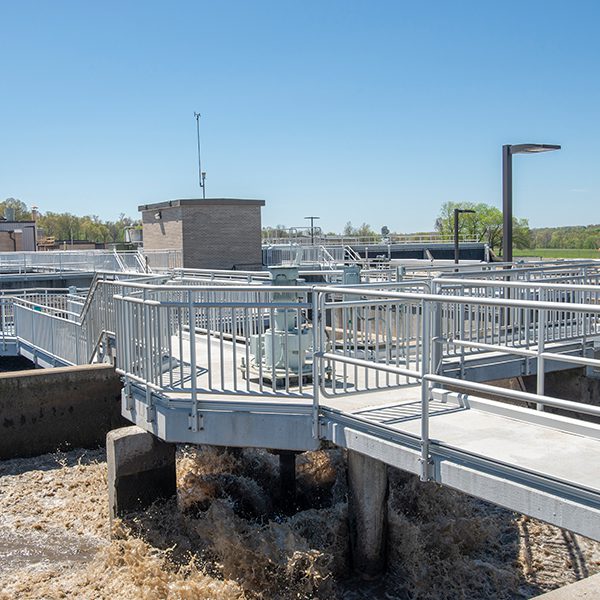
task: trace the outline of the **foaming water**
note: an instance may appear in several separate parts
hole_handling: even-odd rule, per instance
[[[431,484],[422,484],[415,477],[390,469],[388,567],[385,577],[369,583],[351,577],[344,452],[336,450],[307,453],[297,457],[298,489],[297,505],[289,508],[278,494],[278,456],[254,450],[232,453],[210,448],[181,448],[178,454],[178,498],[159,502],[117,524],[111,542],[108,527],[106,468],[103,452],[79,452],[0,462],[0,599],[30,598],[209,599],[367,599],[464,600],[528,598],[600,570],[600,544]]]

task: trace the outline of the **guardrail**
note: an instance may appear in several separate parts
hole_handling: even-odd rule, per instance
[[[572,356],[546,350],[544,336],[539,336],[536,348],[524,349],[511,346],[506,338],[483,344],[454,331],[451,338],[435,335],[440,326],[440,315],[451,314],[456,305],[471,310],[490,309],[501,315],[503,311],[522,311],[535,313],[539,331],[544,332],[551,330],[551,321],[556,312],[577,315],[578,322],[595,324],[594,335],[599,333],[600,306],[596,304],[541,300],[519,300],[489,297],[472,297],[432,294],[413,294],[344,288],[335,290],[336,295],[342,293],[346,299],[339,303],[329,298],[333,293],[330,288],[315,288],[314,309],[319,315],[314,355],[314,386],[313,409],[314,431],[317,436],[321,397],[334,397],[341,394],[373,392],[400,387],[414,382],[421,384],[421,404],[420,408],[422,479],[429,480],[429,405],[433,385],[449,385],[464,392],[480,393],[533,405],[539,410],[549,407],[600,417],[600,407],[545,396],[544,385],[545,361],[551,360],[578,366],[600,367],[600,360],[583,356]],[[491,385],[451,378],[438,374],[441,345],[451,343],[460,347],[523,356],[537,362],[536,394],[500,388]],[[401,340],[399,332],[403,328],[397,326],[398,314],[410,314],[415,327]],[[336,343],[331,346],[327,340],[327,314],[336,325]],[[363,322],[361,333],[356,331],[356,322]],[[333,315],[341,310],[343,317],[335,320]],[[400,347],[399,352],[390,352],[390,348]],[[574,328],[576,336],[582,332]]]
[[[182,267],[182,254],[180,250],[168,250],[147,250],[143,252],[137,251],[79,250],[25,252],[10,252],[0,253],[0,272],[17,273],[27,273],[37,271],[59,272],[64,271],[80,271],[93,272],[104,271],[146,273],[168,271]]]
[[[171,280],[168,285],[133,281],[97,281],[82,308],[80,295],[59,294],[54,298],[13,298],[15,331],[19,339],[45,351],[50,356],[74,364],[97,360],[98,339],[113,333],[118,345],[117,368],[127,385],[144,385],[150,404],[154,392],[175,402],[189,402],[194,427],[204,398],[265,397],[285,404],[285,398],[312,402],[314,435],[319,436],[320,398],[334,399],[359,394],[374,394],[416,385],[421,387],[421,431],[423,478],[427,478],[429,402],[433,385],[450,385],[466,392],[490,394],[523,402],[600,416],[600,408],[546,396],[544,386],[545,362],[552,361],[600,369],[600,360],[582,355],[587,342],[600,335],[600,286],[514,281],[442,278],[430,281],[378,282],[356,286],[272,286],[260,281],[242,285],[232,279],[229,283],[191,285]],[[440,375],[441,360],[483,351],[523,357],[537,366],[537,387],[534,395]],[[552,351],[551,342],[580,342],[581,356]]]
[[[489,345],[501,344],[506,347],[527,349],[540,344],[562,342],[574,339],[586,339],[598,334],[599,326],[598,318],[592,315],[585,315],[569,309],[571,304],[600,305],[600,285],[577,285],[569,283],[548,283],[546,279],[533,279],[529,281],[516,281],[441,278],[432,280],[432,290],[439,294],[459,296],[467,298],[494,298],[500,300],[498,305],[481,305],[476,302],[447,304],[441,313],[436,335],[443,340],[442,354],[446,357],[460,355],[462,361],[467,353],[490,352]],[[509,304],[507,300],[549,302],[561,308],[541,312]]]
[[[372,236],[351,236],[319,235],[315,234],[312,239],[309,231],[306,235],[287,235],[279,237],[273,237],[263,238],[263,245],[270,245],[295,244],[309,246],[314,244],[329,246],[370,245],[439,243],[446,244],[454,244],[454,238],[452,235],[446,236],[435,233],[427,234],[391,234],[387,236],[376,235]],[[471,236],[460,234],[459,239],[460,243],[483,243],[480,239]]]

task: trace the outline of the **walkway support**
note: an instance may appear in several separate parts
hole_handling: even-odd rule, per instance
[[[279,451],[279,470],[281,503],[289,514],[293,514],[296,508],[296,453],[292,451]]]
[[[176,494],[175,444],[165,443],[158,438],[136,426],[132,426],[110,431],[106,437],[108,472],[109,508],[111,520],[130,511],[143,509],[159,498],[168,498]]]
[[[362,454],[348,450],[349,510],[352,559],[355,571],[365,579],[375,578],[385,570],[385,556],[387,521],[387,497],[388,485],[387,464]]]

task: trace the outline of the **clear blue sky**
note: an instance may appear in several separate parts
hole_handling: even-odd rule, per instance
[[[68,211],[114,219],[121,211],[136,217],[138,204],[198,195],[194,111],[201,111],[203,157],[209,197],[264,198],[263,224],[303,225],[305,215],[320,215],[323,229],[340,231],[347,220],[405,232],[431,229],[441,204],[446,201],[486,202],[500,207],[501,144],[535,142],[563,144],[561,152],[515,158],[515,213],[535,226],[600,223],[600,68],[600,2],[504,1],[274,1],[114,2],[0,0],[0,199],[14,196],[45,211]]]

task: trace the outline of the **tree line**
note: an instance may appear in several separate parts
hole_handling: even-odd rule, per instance
[[[135,220],[122,213],[117,220],[103,220],[95,215],[78,216],[67,212],[61,213],[48,211],[44,213],[39,213],[36,220],[39,232],[38,237],[42,236],[55,238],[57,240],[86,240],[97,243],[124,243],[124,233],[126,227],[141,225],[140,220]],[[4,215],[7,208],[13,209],[17,221],[32,220],[32,210],[21,201],[13,197],[0,202],[0,216]]]
[[[49,211],[38,214],[37,225],[42,235],[60,240],[86,240],[99,243],[120,243],[124,241],[125,227],[141,226],[141,220],[131,218],[122,213],[115,221],[101,219],[95,215],[78,216],[68,212],[62,213]],[[501,209],[482,203],[457,202],[447,202],[442,205],[434,226],[435,231],[444,237],[451,237],[454,232],[454,208],[471,210],[475,212],[460,214],[459,231],[461,236],[487,243],[493,251],[499,251],[502,245],[502,231],[503,221]],[[513,236],[515,248],[529,248],[600,249],[600,225],[530,228],[527,219],[514,217],[513,222]],[[406,234],[392,231],[385,225],[377,231],[366,222],[356,227],[348,220],[340,233],[327,231],[326,236],[340,235],[347,237],[375,238]],[[23,202],[13,197],[0,202],[0,217],[8,207],[14,210],[16,220],[32,220],[32,210]],[[285,225],[279,224],[274,227],[263,227],[262,232],[264,238],[286,238],[290,230]],[[298,228],[306,234],[308,227]]]
[[[495,252],[499,253],[502,246],[503,216],[501,209],[482,203],[459,202],[447,202],[442,205],[434,226],[434,232],[445,238],[451,238],[454,233],[454,209],[475,211],[471,213],[461,213],[459,220],[459,233],[462,239],[466,238],[485,243]],[[513,217],[513,243],[516,248],[525,249],[529,248],[600,249],[600,225],[575,226],[542,228],[529,228],[528,219]],[[341,232],[328,232],[326,236],[336,236],[370,238],[379,238],[409,235],[424,235],[432,232],[422,232],[410,234],[392,231],[386,226],[382,226],[378,232],[367,223],[354,227],[351,222],[347,222]],[[290,229],[281,224],[274,227],[263,227],[263,238],[287,238]],[[305,236],[309,228],[298,228]]]

